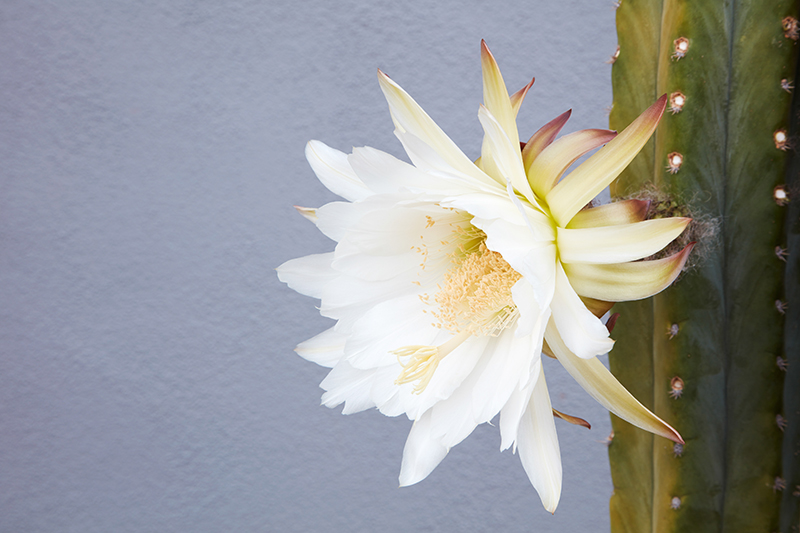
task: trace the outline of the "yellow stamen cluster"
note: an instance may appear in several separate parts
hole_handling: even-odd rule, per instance
[[[521,277],[502,257],[499,253],[489,250],[482,241],[476,252],[469,253],[452,269],[446,273],[444,284],[434,298],[439,310],[432,313],[438,320],[436,326],[454,333],[468,331],[472,334],[489,335],[496,336],[512,322],[516,316],[517,312],[512,299],[511,289]]]

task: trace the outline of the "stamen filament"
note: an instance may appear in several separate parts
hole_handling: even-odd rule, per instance
[[[472,334],[466,331],[459,333],[440,346],[414,345],[406,346],[390,352],[396,355],[399,363],[403,366],[403,370],[395,381],[397,385],[419,381],[412,391],[416,394],[422,393],[430,382],[441,360],[464,342]],[[409,360],[403,363],[400,358],[411,356]]]

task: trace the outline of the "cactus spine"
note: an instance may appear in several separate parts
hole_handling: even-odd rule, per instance
[[[787,179],[791,87],[795,74],[797,26],[784,18],[798,16],[795,0],[622,0],[616,14],[620,52],[611,73],[615,98],[610,127],[620,130],[661,94],[670,94],[671,108],[646,148],[615,184],[611,194],[620,197],[657,190],[654,213],[685,205],[699,223],[694,228],[717,228],[699,236],[697,264],[671,288],[650,300],[615,306],[622,316],[617,329],[617,344],[610,357],[611,370],[638,399],[679,430],[686,441],[684,448],[636,430],[618,419],[612,420],[615,435],[609,449],[615,491],[610,504],[612,532],[699,532],[796,531],[798,498],[793,496],[794,484],[783,490],[784,479],[800,484],[796,471],[800,418],[797,391],[787,384],[785,404],[783,360],[799,359],[796,311],[783,305],[797,290],[800,229],[792,222],[784,234],[784,218],[796,209],[775,196]],[[780,258],[787,242],[798,250]]]

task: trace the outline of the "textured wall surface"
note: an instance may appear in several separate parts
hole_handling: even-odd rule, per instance
[[[482,132],[476,114],[481,99],[479,41],[486,38],[513,90],[538,77],[519,118],[523,138],[568,107],[575,110],[566,130],[606,126],[611,95],[609,58],[616,45],[612,0],[440,1],[111,1],[29,2],[6,0],[0,4],[0,442],[0,531],[96,532],[115,531],[510,531],[607,531],[611,486],[603,440],[610,430],[608,415],[555,365],[548,365],[549,386],[556,408],[589,419],[593,430],[558,423],[564,466],[564,491],[555,516],[544,511],[516,456],[499,452],[499,430],[484,425],[454,450],[428,479],[411,488],[396,488],[402,450],[411,422],[370,411],[345,417],[318,404],[325,370],[295,356],[293,346],[329,326],[308,300],[279,283],[273,269],[289,258],[332,249],[332,243],[292,210],[292,204],[315,206],[335,199],[314,177],[303,156],[305,142],[314,137],[342,150],[367,144],[401,155],[374,72],[379,66],[408,90],[468,154],[478,157]]]

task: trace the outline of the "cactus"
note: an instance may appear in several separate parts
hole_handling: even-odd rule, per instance
[[[797,531],[800,476],[796,454],[800,449],[800,335],[798,331],[800,236],[797,205],[780,196],[792,190],[793,182],[788,181],[792,88],[797,62],[798,5],[789,0],[622,0],[617,10],[619,48],[612,71],[614,101],[610,127],[620,130],[661,94],[670,94],[671,108],[651,141],[611,188],[613,197],[649,196],[653,216],[685,207],[696,222],[688,238],[699,240],[694,264],[670,289],[650,300],[616,305],[614,310],[621,313],[615,347],[610,356],[611,371],[642,402],[680,431],[687,443],[682,447],[638,430],[618,419],[613,419],[614,437],[609,447],[614,491],[610,504],[612,532]]]

